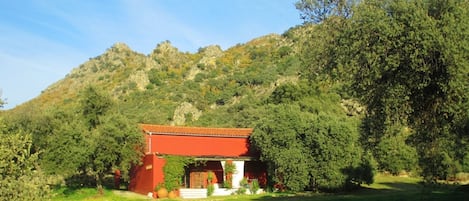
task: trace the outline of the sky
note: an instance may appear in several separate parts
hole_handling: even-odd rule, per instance
[[[3,109],[10,109],[37,96],[50,85],[62,79],[74,68],[103,53],[115,43],[122,42],[128,45],[132,50],[145,54],[150,54],[157,44],[167,40],[182,52],[195,52],[201,47],[212,45],[220,45],[223,50],[241,43],[245,43],[255,38],[272,33],[281,34],[290,28],[302,23],[294,4],[298,0],[108,0],[5,0],[0,2],[0,97],[8,102]]]

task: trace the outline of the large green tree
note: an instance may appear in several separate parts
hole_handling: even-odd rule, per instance
[[[467,141],[467,135],[461,128],[467,128],[469,91],[469,18],[469,1],[443,0],[406,0],[382,1],[368,0],[360,3],[354,12],[353,17],[349,20],[334,44],[334,50],[337,56],[334,62],[330,62],[331,67],[342,70],[343,78],[351,80],[351,88],[362,103],[367,106],[368,114],[367,130],[371,143],[379,143],[387,129],[393,126],[408,125],[415,130],[412,143],[417,149],[424,175],[430,180],[447,177],[452,166],[460,160],[461,153],[457,149],[467,150],[467,144],[461,142]]]
[[[38,153],[32,153],[32,140],[31,135],[16,131],[12,133],[7,131],[6,126],[0,117],[0,196],[0,200],[16,201],[27,200],[46,200],[49,196],[49,187],[47,184],[47,178],[43,173],[38,164]]]
[[[125,180],[129,179],[129,171],[132,165],[139,164],[143,155],[143,137],[136,123],[128,121],[124,116],[117,114],[110,114],[102,119],[102,124],[90,133],[91,137],[87,139],[89,149],[92,150],[85,165],[93,176],[94,175],[96,179],[98,189],[102,188],[102,183],[106,175],[117,169],[120,170]]]
[[[111,173],[114,169],[119,169],[125,177],[133,164],[138,164],[142,158],[143,137],[138,128],[136,122],[129,121],[122,115],[117,112],[112,110],[114,103],[109,95],[93,86],[89,86],[83,92],[80,100],[83,117],[85,121],[85,125],[90,130],[84,133],[84,140],[87,145],[88,154],[84,166],[88,173],[95,177],[98,190],[102,193],[102,186],[105,175]]]
[[[112,107],[113,102],[109,95],[105,94],[104,92],[100,90],[96,87],[91,85],[86,87],[82,92],[81,90],[80,99],[80,104],[83,117],[90,130],[95,128],[101,124],[100,120]]]
[[[125,117],[116,111],[112,98],[104,92],[93,86],[89,86],[81,93],[80,100],[80,105],[78,115],[60,111],[56,111],[51,116],[52,122],[60,121],[47,137],[46,143],[50,145],[44,148],[44,152],[42,160],[43,165],[49,173],[60,174],[70,178],[78,176],[87,176],[93,178],[99,191],[102,192],[104,177],[116,169],[120,170],[125,179],[128,179],[128,172],[133,164],[138,164],[141,159],[144,140],[142,135],[138,128],[137,123],[130,121]],[[84,182],[77,180],[72,180],[72,182]]]
[[[316,90],[312,90],[307,84],[302,83],[298,85],[290,84],[283,85],[274,90],[264,109],[266,112],[257,123],[251,139],[254,145],[261,153],[261,159],[267,163],[269,168],[269,174],[276,183],[284,185],[288,189],[294,191],[301,191],[308,187],[315,190],[339,190],[363,183],[370,183],[372,179],[372,169],[371,164],[367,159],[359,143],[358,122],[355,117],[348,117],[339,104],[340,100],[336,94],[330,93],[321,93]]]
[[[84,173],[86,171],[84,167],[87,162],[87,157],[92,151],[86,140],[88,131],[81,118],[77,118],[72,114],[60,111],[55,111],[50,114],[45,114],[45,116],[39,118],[47,119],[47,122],[41,121],[37,122],[37,127],[46,127],[47,124],[52,124],[52,128],[46,130],[42,130],[45,134],[39,133],[35,134],[45,138],[40,140],[41,143],[38,145],[38,149],[42,151],[41,159],[41,165],[48,174],[58,174],[68,178],[78,174]]]
[[[314,160],[300,137],[306,135],[305,130],[308,126],[307,120],[311,118],[306,114],[301,112],[298,107],[285,105],[277,106],[269,106],[271,113],[261,119],[256,127],[255,131],[251,137],[252,142],[261,152],[261,160],[266,161],[269,167],[269,172],[274,182],[284,185],[289,189],[295,191],[303,190],[310,183],[310,174],[311,166],[310,162]]]

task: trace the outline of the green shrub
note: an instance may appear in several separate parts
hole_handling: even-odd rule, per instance
[[[259,183],[257,179],[253,179],[255,180],[252,180],[250,187],[250,190],[251,194],[256,194],[259,189],[260,189]]]
[[[245,194],[246,194],[246,191],[248,186],[248,182],[246,178],[244,177],[240,182],[239,184],[240,186],[238,190],[235,192],[240,195]]]
[[[210,183],[207,187],[207,196],[209,196],[213,195],[215,189],[213,184]]]
[[[207,186],[207,196],[209,196],[213,195],[214,190],[213,179],[215,175],[214,174],[212,171],[208,171],[207,180],[208,185]]]
[[[226,176],[225,174],[226,178],[224,181],[224,187],[230,189],[232,188],[232,174],[234,174],[236,170],[236,166],[231,162],[233,161],[227,161],[225,165],[225,171],[224,169]]]
[[[176,189],[180,186],[182,182],[181,179],[185,172],[185,168],[188,164],[192,162],[192,159],[188,157],[178,156],[166,156],[165,158],[166,162],[163,168],[164,178],[164,184],[166,188],[168,191],[172,191]]]

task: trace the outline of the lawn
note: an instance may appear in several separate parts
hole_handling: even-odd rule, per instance
[[[469,186],[451,185],[442,184],[431,186],[424,186],[419,183],[421,179],[402,177],[377,175],[375,178],[375,183],[371,185],[365,185],[359,190],[349,193],[331,194],[309,193],[308,192],[295,194],[279,193],[269,193],[258,195],[238,195],[223,197],[212,197],[205,199],[197,199],[196,201],[291,201],[305,201],[309,200],[316,201],[411,201],[420,200],[441,201],[445,200],[452,201],[469,201]],[[67,200],[76,201],[136,201],[151,200],[145,196],[126,191],[106,190],[103,197],[96,194],[96,190],[92,188],[83,188],[74,190],[65,188],[60,188],[53,191],[54,194],[52,200],[57,201]],[[168,198],[164,200],[170,201]]]

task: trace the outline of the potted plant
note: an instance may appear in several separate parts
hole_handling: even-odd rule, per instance
[[[155,189],[156,191],[157,198],[166,198],[168,196],[168,192],[163,183],[161,183],[157,185]]]
[[[178,195],[178,189],[181,185],[182,182],[181,179],[184,174],[185,170],[184,168],[189,164],[191,163],[192,159],[188,157],[178,156],[173,156],[169,155],[165,157],[166,162],[164,166],[163,165],[164,179],[165,186],[167,190],[168,191],[169,191],[168,195],[172,198],[176,198]]]
[[[251,194],[257,194],[257,192],[260,188],[259,184],[258,179],[254,179],[251,181],[250,190]]]
[[[232,188],[232,176],[235,172],[236,171],[236,167],[231,160],[227,160],[229,161],[226,161],[224,172],[225,172],[225,176],[224,187],[230,189]]]
[[[207,196],[211,196],[214,192],[215,189],[214,184],[216,182],[215,179],[215,175],[212,171],[208,171],[207,176]]]
[[[171,190],[168,194],[168,198],[173,199],[178,197],[177,192],[177,190]]]

